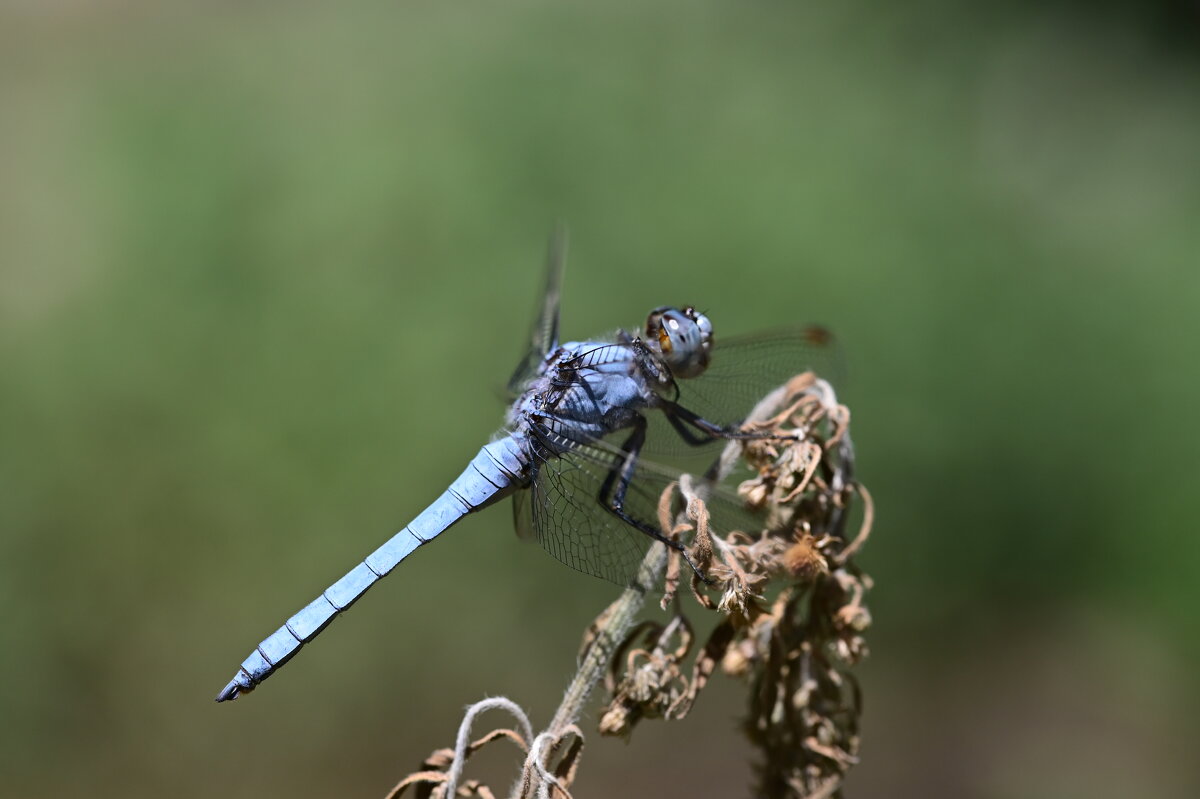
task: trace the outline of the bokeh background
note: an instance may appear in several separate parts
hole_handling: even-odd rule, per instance
[[[7,796],[378,796],[453,735],[464,704],[507,694],[545,723],[569,677],[581,631],[615,592],[515,540],[506,508],[473,517],[418,555],[255,695],[228,706],[211,701],[252,645],[421,509],[501,422],[500,389],[520,353],[553,220],[572,226],[564,326],[572,337],[635,324],[657,303],[697,302],[729,333],[801,319],[828,323],[845,346],[861,475],[878,500],[878,526],[861,562],[876,579],[862,761],[850,780],[850,796],[1057,797],[1197,796],[1199,547],[1196,526],[1200,313],[1200,14],[1195,3],[605,2],[92,3],[7,1],[0,12],[0,792]],[[719,678],[686,722],[642,726],[629,744],[590,737],[577,796],[740,796],[752,776],[735,726],[743,688]],[[479,766],[501,788],[510,762],[498,755]]]

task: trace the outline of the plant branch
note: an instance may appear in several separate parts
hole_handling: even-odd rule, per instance
[[[624,590],[599,619],[593,639],[584,654],[549,727],[549,732],[557,733],[577,721],[593,688],[603,677],[614,651],[625,638],[648,593],[660,584],[667,557],[666,545],[657,543],[652,546],[643,560],[633,584]]]

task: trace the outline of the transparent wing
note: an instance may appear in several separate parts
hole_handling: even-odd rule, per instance
[[[758,402],[772,390],[796,375],[810,370],[837,386],[844,382],[845,365],[841,349],[828,329],[815,325],[797,325],[716,341],[708,368],[697,378],[676,380],[679,391],[678,403],[683,407],[723,427],[733,427],[742,422]],[[695,457],[710,457],[715,445],[691,447],[684,442],[659,413],[651,413],[647,449],[652,456],[691,467]]]
[[[547,248],[545,281],[541,303],[531,330],[528,350],[509,380],[507,387],[510,395],[514,398],[535,375],[539,366],[549,352],[558,346],[559,311],[562,282],[567,252],[568,241],[566,227],[559,223],[552,232]]]
[[[555,558],[576,570],[622,585],[628,584],[653,539],[626,524],[603,507],[600,502],[601,489],[611,470],[617,467],[620,456],[614,449],[590,446],[581,448],[564,456],[547,459],[539,465],[530,489],[530,505],[533,529],[540,544]],[[660,486],[645,479],[646,475],[636,474],[626,496],[625,508],[631,516],[657,526],[655,510]]]
[[[527,502],[529,525],[540,544],[558,560],[579,571],[626,586],[633,579],[646,552],[654,541],[649,535],[627,524],[604,507],[601,496],[605,481],[623,461],[624,453],[608,439],[583,445],[561,457],[548,458],[538,464]],[[679,471],[652,462],[643,457],[638,462],[624,500],[624,510],[631,516],[658,529],[657,507],[662,493],[668,484],[679,477]],[[720,487],[709,499],[710,514],[719,531],[758,529],[755,518],[729,490]],[[519,531],[522,511],[519,500],[517,508]]]
[[[724,427],[740,423],[766,394],[797,374],[810,370],[837,386],[843,381],[845,368],[841,351],[830,331],[817,325],[799,325],[716,341],[708,368],[697,378],[678,381],[680,405]]]

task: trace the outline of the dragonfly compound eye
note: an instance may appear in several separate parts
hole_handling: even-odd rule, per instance
[[[656,347],[675,378],[688,378],[698,376],[707,368],[712,344],[712,325],[708,318],[691,307],[683,309],[660,307],[651,312],[647,320],[646,339]]]

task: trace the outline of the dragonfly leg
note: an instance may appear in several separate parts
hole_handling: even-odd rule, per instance
[[[688,444],[695,445],[706,443],[716,438],[744,440],[779,439],[788,440],[795,437],[770,433],[758,433],[723,427],[710,421],[676,403],[670,403],[663,406],[663,411],[674,428]],[[707,438],[701,438],[687,430],[685,423],[704,433]]]
[[[672,404],[663,408],[664,415],[673,428],[683,441],[690,446],[702,446],[716,440],[717,436],[707,433],[699,435],[686,425],[676,412],[679,406]]]
[[[624,499],[630,485],[645,438],[646,430],[646,419],[638,415],[633,431],[620,448],[625,456],[620,466],[610,470],[602,485],[597,499],[604,508],[627,524],[669,547],[679,551],[688,565],[700,579],[707,583],[711,583],[692,560],[683,544],[666,536],[655,526],[638,519],[627,513],[624,508]]]

